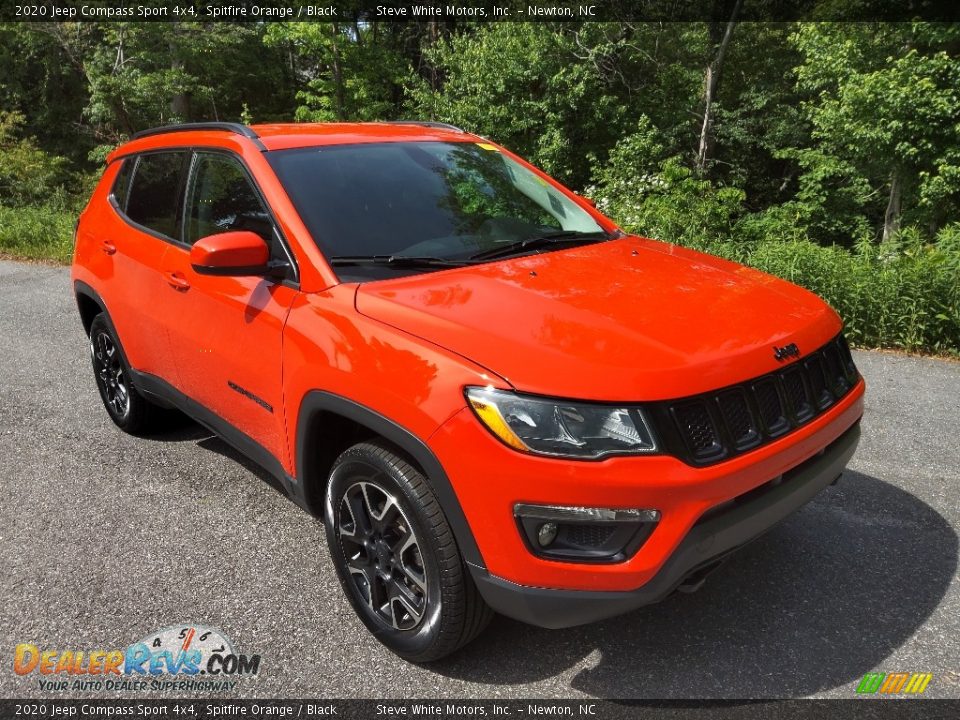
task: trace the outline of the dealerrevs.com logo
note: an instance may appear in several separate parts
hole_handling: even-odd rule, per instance
[[[919,673],[897,672],[895,673],[867,673],[856,688],[857,694],[873,694],[877,693],[886,695],[897,694],[916,695],[924,693],[933,678],[932,673]]]
[[[230,639],[219,630],[191,623],[186,623],[157,630],[125,649],[93,650],[66,649],[43,649],[31,643],[19,643],[14,651],[14,672],[19,676],[38,675],[39,689],[49,691],[145,691],[149,690],[204,691],[233,690],[241,677],[256,677],[260,670],[261,656],[238,653]]]

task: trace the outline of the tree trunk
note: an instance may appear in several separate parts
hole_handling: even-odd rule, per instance
[[[364,45],[364,39],[361,30],[360,23],[356,15],[354,15],[353,20],[353,28],[354,38],[357,45],[361,49]]]
[[[888,202],[884,217],[883,242],[890,240],[897,232],[900,226],[900,221],[902,198],[902,185],[901,174],[898,169],[894,169],[891,174],[890,179],[890,190]]]
[[[705,173],[708,158],[712,148],[712,136],[713,106],[726,53],[734,30],[736,26],[742,0],[736,1],[715,57],[705,70],[703,119],[701,127],[696,165],[697,174],[701,176]]]
[[[339,27],[337,23],[330,23],[332,38],[332,53],[333,57],[332,66],[334,84],[335,104],[335,110],[337,119],[341,121],[345,119],[345,113],[344,88],[340,54],[338,39],[339,39]]]
[[[428,24],[428,28],[430,43],[430,47],[435,47],[439,36],[438,25],[436,20],[431,20]],[[432,92],[436,93],[439,87],[437,68],[432,62],[430,68],[430,84]]]
[[[190,99],[188,93],[184,92],[178,92],[173,95],[170,105],[170,111],[173,116],[181,121],[188,121],[190,117]],[[183,60],[179,53],[179,45],[177,41],[177,36],[179,33],[179,23],[174,23],[169,44],[169,49],[171,57],[171,70],[175,72],[179,72],[183,70],[185,65]]]

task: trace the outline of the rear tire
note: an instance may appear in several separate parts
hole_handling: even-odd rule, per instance
[[[474,639],[489,622],[493,614],[480,595],[460,555],[452,531],[424,475],[386,443],[373,440],[350,447],[336,461],[331,472],[325,499],[325,522],[328,544],[342,587],[358,616],[374,636],[396,654],[412,662],[428,662],[448,655]]]
[[[179,418],[177,412],[162,408],[148,400],[138,392],[132,381],[132,376],[119,342],[102,312],[96,316],[90,326],[89,338],[91,355],[97,387],[102,401],[111,420],[124,432],[139,435],[169,427]]]

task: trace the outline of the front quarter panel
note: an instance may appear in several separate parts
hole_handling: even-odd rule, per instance
[[[346,398],[391,420],[425,442],[437,428],[466,405],[461,389],[466,385],[492,385],[509,388],[502,379],[460,356],[397,329],[360,315],[354,308],[356,284],[342,284],[321,292],[299,295],[291,309],[285,330],[283,369],[287,402],[287,423],[291,457],[297,457],[296,428],[303,400],[312,390],[321,390]]]

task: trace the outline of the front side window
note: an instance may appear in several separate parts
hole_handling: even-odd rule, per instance
[[[277,256],[271,218],[239,162],[226,155],[210,153],[199,153],[196,158],[187,197],[185,221],[185,241],[191,245],[203,237],[232,231],[247,230],[260,235],[271,248],[271,254]]]
[[[177,239],[177,212],[181,177],[185,156],[185,152],[161,152],[146,154],[139,157],[128,194],[125,212],[128,218],[134,222],[168,238]]]
[[[267,153],[268,159],[322,252],[333,262],[350,258],[431,258],[454,262],[470,262],[527,241],[560,236],[606,238],[606,234],[591,215],[564,193],[490,145],[470,142],[454,143],[426,141],[374,143],[303,148]]]

